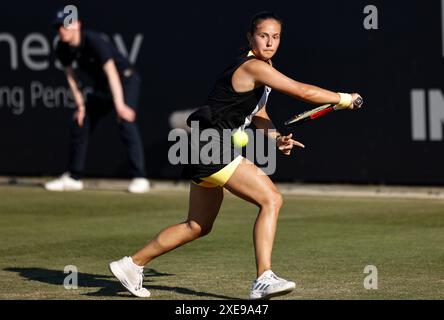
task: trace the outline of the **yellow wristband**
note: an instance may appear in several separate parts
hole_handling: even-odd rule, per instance
[[[346,93],[342,93],[338,92],[338,93],[340,96],[340,101],[338,105],[340,108],[344,109],[350,107],[350,106],[352,102],[352,97],[351,95]]]

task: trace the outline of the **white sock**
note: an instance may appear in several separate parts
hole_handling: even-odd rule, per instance
[[[258,280],[262,279],[265,275],[267,273],[271,273],[269,272],[274,273],[270,270],[272,269],[268,270],[262,273],[257,279]]]
[[[145,268],[142,266],[138,266],[140,265],[135,264],[132,258],[133,257],[129,257],[129,260],[132,267],[133,267],[137,270],[142,270]]]

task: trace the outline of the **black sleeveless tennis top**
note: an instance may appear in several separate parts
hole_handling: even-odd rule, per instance
[[[192,128],[190,143],[191,150],[196,150],[199,154],[199,163],[191,161],[183,167],[182,177],[199,182],[200,178],[208,177],[222,169],[239,155],[239,150],[235,149],[231,143],[226,144],[229,139],[224,139],[224,134],[209,134],[211,141],[219,143],[219,155],[216,157],[218,161],[213,161],[213,157],[205,157],[200,152],[206,145],[208,141],[202,141],[193,137],[193,131],[195,127],[190,122],[197,121],[199,125],[199,131],[206,129],[214,129],[220,133],[225,129],[233,130],[240,129],[245,129],[251,122],[255,114],[266,105],[271,88],[266,86],[262,86],[250,91],[242,93],[236,92],[232,86],[232,77],[234,73],[242,64],[256,58],[251,55],[247,57],[241,57],[237,59],[222,73],[208,97],[206,105],[200,108],[189,116],[186,123]]]
[[[208,97],[206,105],[200,108],[188,117],[187,124],[191,127],[191,121],[199,121],[200,128],[213,128],[221,130],[226,129],[244,129],[250,124],[253,117],[260,109],[266,105],[271,88],[264,86],[259,87],[251,91],[240,93],[236,92],[232,86],[232,77],[234,73],[243,63],[256,58],[255,56],[250,56],[239,58],[225,70],[217,81],[214,88]]]

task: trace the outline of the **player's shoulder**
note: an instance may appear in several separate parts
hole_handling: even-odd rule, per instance
[[[256,58],[254,58],[245,62],[242,66],[243,69],[247,72],[251,73],[255,73],[270,69],[271,67],[270,63],[266,61],[261,60]]]

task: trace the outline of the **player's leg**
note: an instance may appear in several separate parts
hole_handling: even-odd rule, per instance
[[[254,204],[259,207],[259,213],[254,228],[254,239],[258,276],[271,268],[271,258],[279,211],[282,205],[282,197],[278,190],[269,177],[247,159],[243,159],[241,163],[228,181],[224,187],[237,196]]]
[[[162,231],[155,237],[143,248],[132,257],[134,262],[141,266],[145,265],[150,262],[154,258],[200,237],[207,235],[211,230],[220,208],[223,198],[223,188],[219,187],[209,188],[205,188],[192,183],[190,187],[189,208],[187,221],[167,228]]]
[[[140,297],[150,297],[149,291],[142,287],[143,277],[143,266],[155,258],[189,242],[205,235],[210,232],[219,211],[223,198],[223,189],[220,187],[210,188],[206,188],[191,184],[190,191],[189,207],[188,218],[185,222],[168,227],[155,236],[148,244],[131,257],[125,257],[110,264],[110,270],[129,291],[133,294]]]
[[[255,223],[253,235],[257,269],[257,278],[253,283],[250,298],[255,299],[268,298],[272,296],[284,294],[289,292],[294,289],[295,283],[276,277],[271,270],[272,253],[279,212],[282,205],[282,196],[276,187],[267,175],[261,170],[248,160],[244,159],[225,185],[224,187],[234,194],[258,206],[259,212]]]

